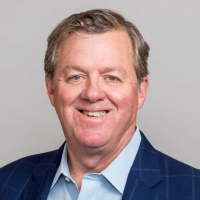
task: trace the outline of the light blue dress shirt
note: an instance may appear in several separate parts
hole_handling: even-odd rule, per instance
[[[128,144],[113,161],[107,168],[100,173],[86,173],[82,180],[81,190],[79,192],[77,185],[71,176],[69,170],[67,160],[67,150],[66,145],[63,151],[61,162],[54,177],[49,193],[47,200],[84,200],[88,199],[93,200],[110,200],[112,199],[117,200],[121,200],[125,186],[128,175],[131,167],[133,163],[139,147],[141,141],[141,137],[138,126],[131,140]]]

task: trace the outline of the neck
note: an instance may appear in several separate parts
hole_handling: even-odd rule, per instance
[[[103,147],[99,148],[80,147],[78,148],[70,148],[70,145],[68,145],[68,164],[70,173],[74,181],[76,182],[79,189],[81,188],[82,179],[85,173],[98,173],[102,172],[105,168],[107,168],[110,163],[114,160],[125,147],[128,144],[132,137],[132,135],[129,136],[131,137],[126,137],[126,139],[120,143],[118,145],[115,149],[111,149],[110,151]]]

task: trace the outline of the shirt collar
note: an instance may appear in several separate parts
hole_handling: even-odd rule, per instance
[[[103,170],[101,174],[102,174],[122,195],[124,190],[128,175],[131,167],[135,159],[141,141],[141,137],[140,132],[138,127],[136,127],[136,130],[131,140],[127,145],[113,161],[105,170]],[[69,171],[67,159],[67,151],[66,144],[63,150],[61,161],[53,180],[50,190],[51,190],[58,180],[61,174],[62,174],[70,179],[75,183],[73,180]]]
[[[113,161],[106,169],[102,171],[102,173],[111,184],[122,194],[124,194],[123,193],[128,176],[130,169],[135,159],[141,141],[141,137],[140,132],[138,126],[131,140],[127,145]]]
[[[62,155],[61,161],[59,166],[54,177],[52,184],[50,189],[52,189],[54,185],[55,185],[59,178],[62,173],[65,177],[67,177],[73,181],[74,182],[69,171],[67,159],[67,151],[66,144],[65,144]]]

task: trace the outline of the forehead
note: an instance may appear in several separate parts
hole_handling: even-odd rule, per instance
[[[79,31],[72,34],[67,38],[63,41],[60,47],[58,55],[58,64],[62,65],[66,63],[71,66],[75,64],[78,65],[89,65],[93,63],[97,64],[108,65],[108,67],[111,65],[118,65],[123,63],[125,64],[129,63],[133,64],[133,59],[134,55],[132,46],[130,38],[125,30],[113,30],[104,33],[96,34],[90,34],[83,31]]]

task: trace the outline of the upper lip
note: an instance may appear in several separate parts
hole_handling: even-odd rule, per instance
[[[93,112],[106,112],[110,110],[108,109],[95,110],[81,109],[77,109],[80,111]]]
[[[95,113],[102,112],[108,112],[111,111],[106,109],[104,110],[105,109],[99,110],[89,110],[81,109],[77,109],[81,112],[91,112]]]
[[[101,112],[106,111],[110,111],[111,109],[103,107],[88,107],[84,106],[86,107],[82,106],[78,107],[77,105],[76,109],[79,111],[95,112]]]

